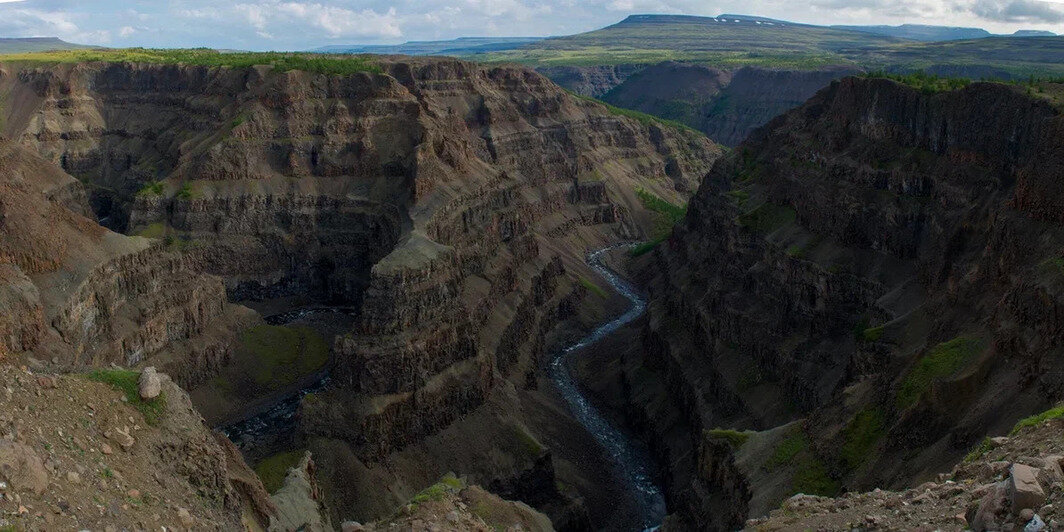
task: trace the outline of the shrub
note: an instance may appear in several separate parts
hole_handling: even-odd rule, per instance
[[[165,411],[166,399],[163,393],[154,399],[147,401],[142,400],[139,393],[139,383],[140,373],[136,371],[122,370],[97,370],[88,374],[88,379],[108,384],[124,393],[128,403],[140,412],[148,425],[156,425],[160,422]]]
[[[899,407],[906,408],[916,403],[919,399],[932,385],[935,381],[948,377],[961,369],[976,355],[983,350],[984,344],[982,340],[976,338],[964,336],[959,336],[951,340],[938,344],[926,353],[916,364],[902,383],[897,395],[897,403]]]
[[[453,474],[448,474],[435,484],[426,488],[413,497],[409,503],[415,505],[430,501],[438,501],[443,499],[446,494],[455,492],[465,487],[465,483],[460,479],[456,478]]]
[[[176,195],[177,198],[185,200],[192,199],[194,194],[192,184],[186,181],[187,182],[183,183],[180,189]]]
[[[880,78],[889,79],[912,87],[926,94],[933,94],[961,89],[970,84],[971,80],[966,78],[943,77],[933,74],[929,74],[923,71],[918,71],[905,74],[894,74],[881,71],[872,71],[864,75],[869,78]]]
[[[137,196],[161,196],[165,190],[165,184],[160,181],[150,181],[140,188],[136,194]]]
[[[963,460],[966,463],[970,463],[982,457],[992,449],[992,444],[989,437],[985,437],[976,448],[974,448],[971,452],[967,454]]]
[[[264,459],[257,464],[254,469],[256,473],[262,481],[268,493],[272,494],[276,492],[284,485],[284,481],[290,469],[297,466],[305,454],[305,450],[296,450],[278,453]]]
[[[861,331],[860,338],[862,341],[869,342],[875,342],[881,339],[883,335],[885,330],[885,326],[880,326],[874,327],[867,328]]]
[[[275,71],[284,72],[294,70],[333,75],[343,75],[364,72],[382,73],[380,66],[367,56],[314,54],[310,53],[254,52],[224,53],[207,48],[187,49],[162,49],[129,48],[125,49],[106,49],[76,50],[4,55],[0,57],[7,61],[20,61],[50,63],[64,63],[102,61],[109,62],[129,62],[216,67],[247,68],[260,65],[271,66]]]

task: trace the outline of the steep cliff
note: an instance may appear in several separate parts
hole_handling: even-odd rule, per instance
[[[182,255],[148,239],[124,236],[108,231],[83,215],[89,212],[81,184],[46,161],[7,141],[0,140],[0,265],[5,313],[0,320],[0,348],[12,353],[28,351],[66,367],[97,366],[110,364],[133,365],[149,359],[185,381],[197,380],[225,361],[232,335],[228,327],[248,318],[246,310],[228,304],[220,280],[197,272]]]
[[[1019,418],[1061,399],[1059,325],[1055,321],[1061,298],[1060,256],[1064,239],[1058,208],[1062,118],[1050,103],[1006,85],[979,83],[958,91],[930,94],[888,80],[847,78],[822,91],[803,106],[769,123],[713,169],[690,204],[686,221],[646,265],[653,298],[642,350],[630,354],[625,380],[646,428],[661,437],[661,454],[695,457],[674,461],[670,488],[677,509],[691,518],[723,497],[766,511],[790,491],[832,493],[839,489],[899,485],[943,471],[987,434],[1002,433]],[[803,421],[772,433],[731,437],[712,428],[767,430],[795,420]],[[736,475],[745,487],[710,482],[710,473]],[[742,447],[763,444],[757,461],[744,461]],[[711,463],[708,472],[690,476],[690,460]],[[738,454],[720,452],[722,439],[740,447]],[[664,403],[683,414],[671,417],[648,396]]]
[[[647,65],[633,64],[627,65],[571,66],[545,66],[537,68],[537,71],[559,85],[580,95],[600,98],[618,86],[622,84],[631,76],[645,69]]]

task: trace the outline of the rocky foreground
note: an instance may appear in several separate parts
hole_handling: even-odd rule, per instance
[[[788,499],[768,516],[747,521],[746,528],[752,530],[847,530],[858,529],[881,530],[1022,530],[1029,532],[1044,530],[1060,530],[1064,523],[1064,475],[1061,468],[1064,461],[1064,420],[1056,418],[1018,426],[1011,436],[988,438],[949,473],[941,474],[936,481],[924,483],[915,488],[898,491],[879,490],[863,493],[847,493],[844,497],[830,498],[799,494]]]

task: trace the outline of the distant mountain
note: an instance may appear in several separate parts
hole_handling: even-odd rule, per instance
[[[310,51],[320,53],[360,53],[383,54],[422,55],[464,55],[511,50],[543,39],[536,37],[464,37],[459,39],[436,41],[413,41],[396,45],[336,45],[321,47]]]
[[[1011,35],[1018,37],[1054,37],[1058,35],[1050,31],[1038,30],[1018,30]]]
[[[33,38],[0,38],[0,54],[21,53],[60,50],[82,49],[93,48],[93,46],[83,45],[66,42],[54,37],[35,37]]]
[[[866,26],[847,26],[839,25],[831,26],[832,28],[856,31],[926,42],[975,39],[993,36],[990,32],[980,28],[956,27],[910,24],[904,24],[897,26],[878,25]]]

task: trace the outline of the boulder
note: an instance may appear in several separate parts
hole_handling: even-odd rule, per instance
[[[146,400],[150,400],[159,396],[161,392],[161,381],[159,375],[154,367],[147,367],[141,373],[139,381],[139,394],[142,399]]]
[[[23,444],[5,440],[0,440],[0,478],[5,479],[14,490],[32,492],[38,495],[44,494],[48,487],[48,474],[40,458],[32,448]]]
[[[990,487],[982,498],[967,511],[966,519],[973,531],[979,532],[987,530],[996,530],[1000,528],[1000,516],[1005,513],[1009,494],[1008,481],[1001,481]]]
[[[1012,466],[1008,481],[1009,497],[1011,501],[1011,508],[1014,515],[1018,515],[1023,509],[1038,509],[1045,501],[1046,495],[1038,481],[1039,469],[1018,463]]]

